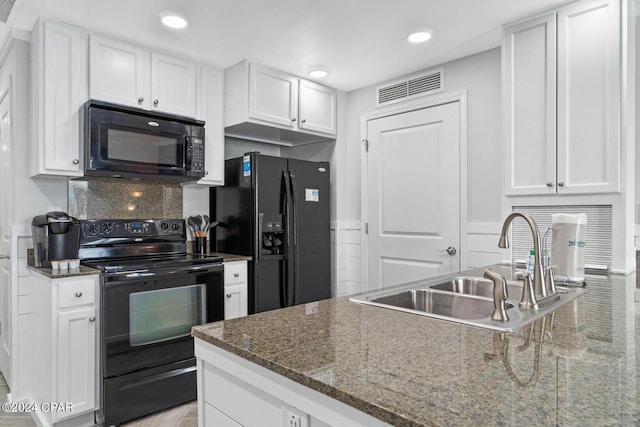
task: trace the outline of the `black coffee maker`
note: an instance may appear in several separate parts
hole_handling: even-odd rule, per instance
[[[35,216],[32,221],[32,232],[34,251],[35,267],[51,267],[51,260],[78,259],[79,240],[81,227],[80,222],[75,218],[70,216],[64,212],[51,211],[43,215]]]

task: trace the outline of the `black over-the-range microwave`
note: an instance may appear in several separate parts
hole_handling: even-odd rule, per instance
[[[84,106],[85,164],[85,175],[161,179],[196,180],[205,176],[204,163],[205,154],[204,121],[168,114],[151,112],[93,100],[89,100]]]

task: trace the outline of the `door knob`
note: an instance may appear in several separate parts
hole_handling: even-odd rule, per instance
[[[450,246],[446,249],[442,250],[436,250],[439,252],[445,252],[449,255],[452,256],[456,255],[457,251],[457,250],[454,246]]]

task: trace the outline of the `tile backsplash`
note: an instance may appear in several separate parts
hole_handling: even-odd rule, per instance
[[[71,216],[81,219],[160,219],[183,218],[183,190],[180,182],[124,179],[120,178],[92,178],[86,177],[81,179],[68,181],[68,212]]]

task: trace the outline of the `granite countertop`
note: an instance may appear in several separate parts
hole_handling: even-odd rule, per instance
[[[252,256],[234,254],[219,252],[207,252],[206,256],[207,255],[214,256],[220,256],[223,258],[223,262],[246,261],[252,261]],[[195,241],[187,241],[187,252],[191,254],[195,253],[194,247]]]
[[[81,265],[77,268],[61,269],[63,270],[43,267],[36,267],[33,251],[32,249],[27,249],[27,265],[28,269],[34,271],[47,277],[53,279],[81,276],[100,274],[100,270]]]
[[[87,275],[100,274],[100,270],[82,265],[78,268],[74,268],[59,270],[55,270],[51,268],[37,267],[35,265],[33,250],[29,249],[27,252],[27,265],[28,269],[39,273],[49,278],[55,279],[62,278]],[[253,258],[249,256],[214,252],[210,252],[208,255],[223,257],[223,262],[244,261],[249,261]]]
[[[636,313],[634,273],[628,276],[587,276],[588,292],[545,318],[517,332],[506,334],[413,314],[350,302],[346,296],[195,327],[192,334],[197,337],[394,425],[401,426],[458,425],[640,425],[637,378],[640,366],[640,309]],[[462,273],[478,275],[482,269]],[[511,268],[504,268],[503,274],[511,274]]]
[[[207,254],[210,255],[215,256],[219,256],[223,257],[223,262],[245,261],[249,261],[253,259],[251,256],[233,254],[217,252],[211,252]]]

